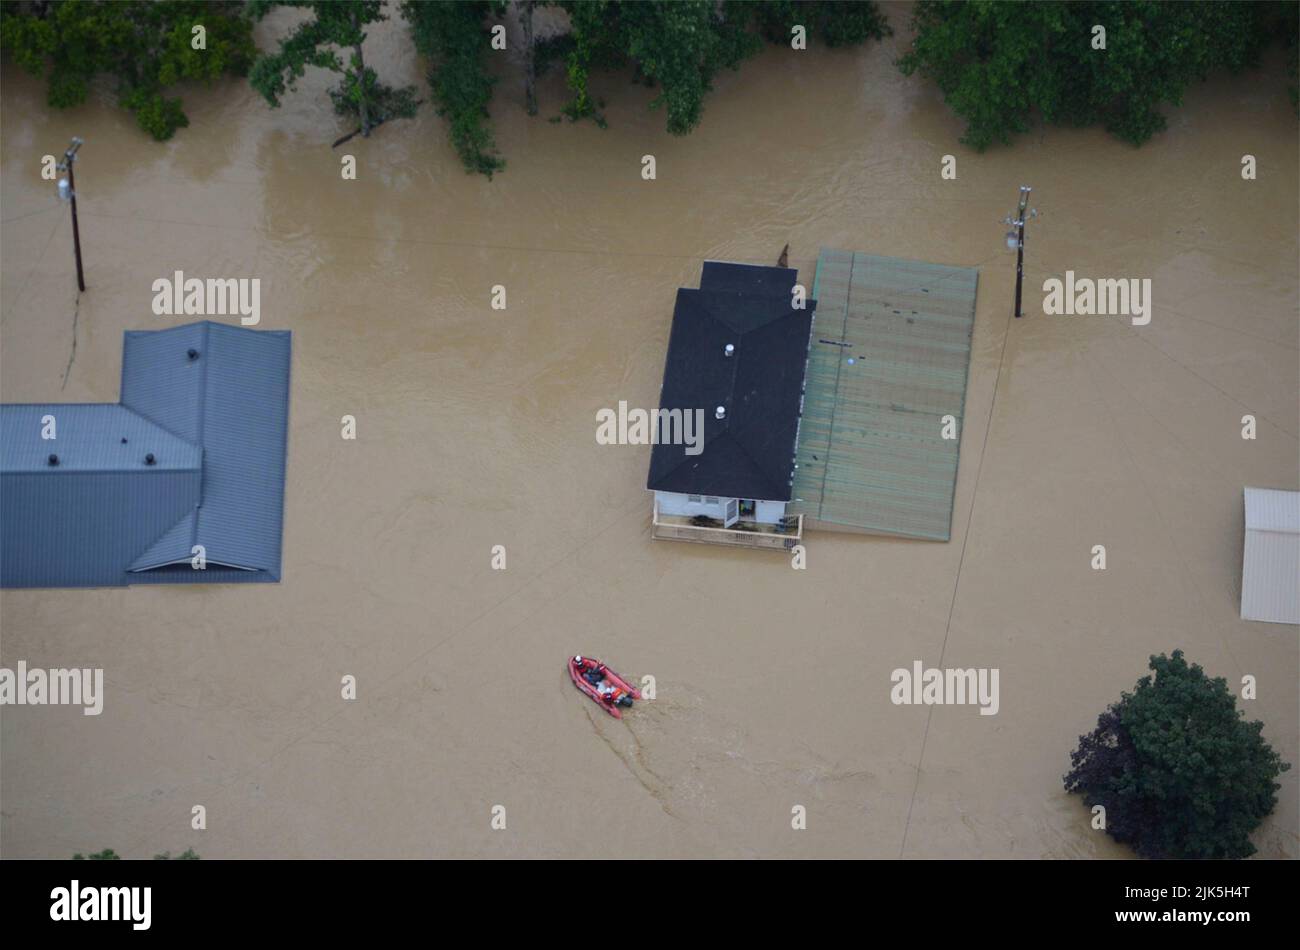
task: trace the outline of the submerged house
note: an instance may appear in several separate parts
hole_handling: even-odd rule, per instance
[[[802,518],[789,514],[814,302],[797,309],[793,304],[795,269],[706,261],[699,289],[679,288],[674,311],[647,484],[654,496],[653,537],[786,548],[802,537]],[[703,420],[696,447],[675,438],[669,420],[689,416]]]
[[[788,268],[705,262],[699,290],[681,289],[676,299],[647,488],[655,494],[652,537],[774,548],[792,547],[808,529],[945,541],[950,538],[978,283],[977,269],[823,248],[819,253],[811,298],[801,310],[793,293],[797,272]],[[693,411],[703,415],[703,446],[678,445],[662,431],[674,415]]]
[[[260,331],[206,321],[173,328],[125,333],[119,404],[6,404],[0,407],[0,586],[8,588],[97,587],[152,583],[276,582],[280,580],[291,339],[289,331]]]

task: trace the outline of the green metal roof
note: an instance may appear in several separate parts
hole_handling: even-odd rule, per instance
[[[813,296],[816,303],[791,509],[817,526],[936,540],[949,540],[968,372],[978,274],[976,270],[823,248],[819,254]],[[955,417],[957,438],[943,439],[943,419],[947,414]]]

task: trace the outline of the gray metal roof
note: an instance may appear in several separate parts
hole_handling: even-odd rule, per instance
[[[124,407],[114,404],[8,404],[0,406],[0,428],[6,436],[0,440],[0,472],[46,472],[56,474],[72,472],[135,471],[150,467],[147,457],[153,455],[152,468],[161,469],[200,470],[202,463],[202,453],[199,447]],[[41,436],[47,428],[46,419],[54,439],[46,439]],[[51,466],[50,455],[57,457]]]
[[[257,331],[207,321],[158,331],[135,331],[125,334],[121,405],[7,405],[0,414],[0,587],[65,587],[137,584],[278,581],[280,577],[291,336],[287,331]],[[189,566],[195,544],[204,547],[208,569],[196,571]],[[55,416],[57,439],[41,439],[42,416]],[[49,454],[58,454],[58,465],[49,465]]]

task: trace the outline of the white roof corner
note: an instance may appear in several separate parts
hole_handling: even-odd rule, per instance
[[[1247,530],[1257,530],[1296,534],[1300,534],[1300,492],[1246,487],[1244,491],[1245,497],[1245,518]]]

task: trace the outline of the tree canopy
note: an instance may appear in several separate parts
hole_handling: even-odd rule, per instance
[[[121,860],[120,855],[110,848],[99,852],[94,852],[87,855],[78,852],[73,855],[73,860]],[[154,855],[154,860],[201,860],[200,856],[191,847],[174,857],[167,851]]]
[[[709,0],[631,3],[606,0],[567,0],[558,4],[569,14],[571,27],[565,53],[567,80],[573,97],[563,110],[571,118],[594,117],[604,122],[587,84],[591,70],[632,66],[639,80],[660,90],[650,107],[664,107],[668,132],[681,136],[693,130],[700,122],[704,97],[711,88],[712,78],[721,68],[734,68],[758,47],[757,39],[744,31],[742,20],[725,16],[725,9]]]
[[[571,98],[559,110],[572,120],[590,118],[604,126],[603,103],[588,87],[594,72],[631,68],[637,81],[659,91],[650,106],[664,110],[668,132],[684,136],[699,124],[713,77],[722,69],[735,68],[761,48],[763,35],[777,43],[790,43],[790,28],[798,22],[828,46],[848,45],[884,36],[888,29],[875,3],[867,0],[730,0],[722,5],[710,0],[531,0],[520,7],[525,44],[525,107],[530,114],[537,112],[533,77],[562,62]],[[418,51],[430,61],[429,82],[438,113],[447,119],[451,140],[468,171],[491,175],[504,167],[491,134],[489,109],[496,81],[489,71],[491,48],[490,29],[504,20],[509,5],[499,0],[434,3],[415,1],[401,5]],[[535,9],[544,5],[563,9],[569,20],[567,32],[534,42],[531,21]]]
[[[1279,38],[1286,47],[1290,97],[1300,111],[1300,4],[1278,0],[1043,0],[1027,4],[1000,0],[919,0],[913,11],[914,39],[897,64],[903,72],[933,78],[951,108],[966,121],[965,142],[977,149],[1010,141],[1037,122],[1076,126],[1100,124],[1124,141],[1140,144],[1165,127],[1164,109],[1179,103],[1188,87],[1218,70],[1235,71],[1255,64],[1266,46]],[[188,123],[179,100],[163,92],[182,80],[251,72],[252,85],[274,108],[310,66],[342,74],[330,95],[337,113],[357,118],[362,136],[389,118],[411,116],[418,105],[413,87],[391,88],[364,61],[365,26],[385,19],[381,0],[156,0],[51,0],[47,3],[6,2],[0,8],[0,43],[24,67],[47,78],[49,104],[63,108],[85,101],[91,80],[102,72],[116,76],[119,100],[151,135],[163,140]],[[604,104],[592,84],[601,71],[630,70],[635,81],[656,90],[650,107],[662,110],[668,132],[685,136],[701,123],[706,100],[720,71],[737,68],[769,42],[789,46],[794,26],[805,29],[808,42],[834,48],[880,40],[891,30],[874,0],[527,0],[516,7],[523,28],[525,109],[537,113],[535,77],[555,65],[563,67],[568,96],[557,115],[605,124]],[[399,5],[418,52],[427,59],[431,99],[466,170],[491,176],[505,165],[494,141],[489,110],[495,89],[492,32],[511,15],[507,0],[407,0]],[[258,57],[250,24],[280,6],[303,8],[311,14],[271,51]],[[544,6],[564,11],[568,30],[535,40],[533,13]],[[206,49],[194,49],[191,31],[200,24],[206,30]],[[1105,48],[1098,47],[1097,26],[1105,28]]]
[[[832,48],[862,44],[870,39],[880,40],[891,32],[879,7],[873,0],[726,0],[726,16],[755,23],[763,37],[772,43],[785,44],[790,42],[794,25],[803,25],[811,37]]]
[[[1223,678],[1208,678],[1199,665],[1189,665],[1179,649],[1170,654],[1150,657],[1151,675],[1143,676],[1132,693],[1126,692],[1099,717],[1097,729],[1082,737],[1071,757],[1072,768],[1064,778],[1066,792],[1081,792],[1088,806],[1104,806],[1107,834],[1149,858],[1244,858],[1256,852],[1248,836],[1276,806],[1277,775],[1290,768],[1262,737],[1262,722],[1246,720]]]
[[[1124,141],[1139,145],[1166,126],[1160,107],[1179,104],[1187,87],[1218,69],[1237,71],[1256,63],[1262,49],[1276,33],[1278,19],[1294,15],[1294,5],[1228,0],[1145,0],[1009,3],[992,0],[920,0],[914,10],[915,41],[898,63],[904,74],[919,73],[936,81],[950,107],[968,123],[963,141],[979,150],[1027,131],[1036,117],[1049,124],[1084,126],[1098,123]],[[1104,27],[1105,49],[1096,48],[1095,25]]]
[[[563,59],[572,97],[562,111],[572,119],[591,117],[603,124],[604,118],[587,85],[592,71],[632,67],[637,80],[660,91],[650,107],[665,109],[667,131],[684,136],[698,126],[713,78],[723,69],[734,69],[761,49],[763,37],[776,44],[790,44],[794,25],[804,26],[809,36],[833,47],[856,44],[886,36],[889,28],[873,0],[730,0],[720,5],[709,0],[559,0],[556,4],[570,15],[570,31],[539,48],[542,69],[554,59]]]
[[[502,15],[506,4],[481,0],[452,3],[432,3],[417,0],[402,4],[402,14],[408,21],[417,51],[430,62],[428,80],[437,112],[448,121],[450,138],[467,171],[481,173],[489,178],[504,167],[504,161],[497,155],[489,124],[488,106],[491,101],[495,79],[487,73],[490,35],[484,19],[491,13]]]
[[[164,96],[164,90],[186,79],[213,80],[227,74],[244,76],[255,54],[250,23],[240,15],[240,3],[195,0],[57,0],[43,5],[4,4],[0,9],[0,43],[24,69],[47,78],[48,104],[59,109],[75,106],[86,100],[92,80],[101,73],[114,75],[119,103],[134,114],[141,127],[157,140],[167,139],[189,123],[180,99]],[[195,26],[203,26],[203,48],[195,49]]]
[[[414,115],[417,105],[413,87],[395,89],[379,81],[376,72],[365,65],[363,47],[366,25],[386,19],[380,0],[249,0],[249,15],[259,20],[276,7],[295,7],[311,10],[312,18],[303,22],[287,37],[280,42],[278,50],[260,57],[253,66],[250,82],[272,107],[278,107],[285,92],[293,90],[309,65],[343,74],[340,84],[329,92],[337,114],[351,116],[360,122],[359,132],[366,137],[375,126],[389,119]],[[350,53],[346,61],[336,52],[336,48]]]

